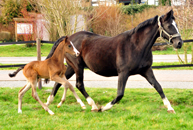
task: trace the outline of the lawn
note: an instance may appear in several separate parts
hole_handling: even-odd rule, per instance
[[[67,94],[66,102],[59,108],[55,107],[60,100],[63,92],[63,88],[61,88],[56,96],[54,101],[49,107],[56,115],[50,116],[31,96],[31,91],[27,92],[23,99],[23,113],[18,115],[17,110],[17,105],[18,101],[17,98],[18,92],[20,88],[0,88],[0,107],[1,105],[0,114],[1,115],[0,122],[0,129],[5,130],[14,129],[56,129],[73,130],[77,129],[84,130],[90,129],[95,130],[123,130],[128,129],[141,130],[139,129],[147,130],[152,129],[175,130],[179,129],[182,130],[193,129],[193,89],[164,89],[164,91],[171,103],[177,114],[169,114],[164,106],[160,97],[157,92],[153,89],[126,89],[123,99],[110,110],[101,113],[95,112],[90,111],[91,107],[87,105],[86,101],[81,94],[77,91],[78,94],[83,101],[86,105],[87,109],[86,110],[82,110],[79,104],[78,104],[70,91]],[[99,88],[86,88],[91,97],[93,98],[98,106],[104,105],[115,98],[116,94],[116,89]],[[46,90],[51,88],[44,88],[41,90],[37,89],[40,99],[45,103],[49,94]]]
[[[15,45],[0,46],[0,57],[36,57],[37,55],[37,53],[36,46],[31,47],[27,47],[24,45],[17,45],[13,44]],[[43,44],[41,47],[41,56],[47,56],[49,53],[53,45],[54,44]]]
[[[32,56],[36,57],[37,55],[36,46],[31,47],[27,47],[24,45],[9,45],[7,46],[0,46],[0,57],[34,57]],[[176,55],[176,51],[172,48],[174,47],[169,46],[168,45],[167,50],[159,51],[153,51],[153,55],[161,55],[172,54]],[[49,53],[53,45],[54,44],[43,44],[41,47],[41,52],[42,56],[47,56]],[[184,54],[183,49],[180,49],[179,52],[179,54]],[[189,55],[191,53],[191,49],[189,47],[188,52]]]

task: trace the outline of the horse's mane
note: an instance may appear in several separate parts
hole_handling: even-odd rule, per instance
[[[155,24],[153,23],[157,22],[158,16],[156,16],[154,17],[149,19],[139,24],[139,25],[132,29],[125,32],[123,32],[128,34],[129,32],[130,35],[145,27],[151,24]]]
[[[54,44],[50,52],[46,58],[47,59],[51,57],[54,53],[60,42],[62,42],[65,38],[67,36],[63,36],[59,38]]]
[[[125,32],[123,33],[126,33],[130,35],[131,35],[141,29],[147,26],[147,25],[154,24],[156,21],[157,23],[157,20],[158,16],[156,16],[154,17],[149,19],[139,24],[139,25],[132,29]],[[53,54],[55,50],[59,44],[66,36],[63,36],[59,38],[54,44],[49,54],[46,58],[46,59],[50,58]]]

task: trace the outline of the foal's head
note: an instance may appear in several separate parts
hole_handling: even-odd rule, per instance
[[[181,36],[179,32],[179,31],[175,22],[175,19],[173,15],[173,10],[170,11],[166,14],[158,18],[158,24],[160,33],[160,37],[164,37],[163,38],[168,40],[169,42],[169,44],[173,44],[173,47],[176,48],[181,48],[183,43],[182,38],[181,40]]]
[[[80,53],[74,46],[73,44],[69,39],[67,35],[63,41],[62,40],[63,44],[64,48],[63,47],[64,50],[63,51],[70,54],[75,56],[79,56]]]

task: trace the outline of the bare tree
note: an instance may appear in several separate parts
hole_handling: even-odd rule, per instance
[[[73,33],[72,26],[76,27],[77,22],[74,22],[74,25],[71,24],[72,15],[73,17],[75,14],[75,19],[73,20],[77,20],[76,17],[81,14],[81,5],[79,1],[75,0],[29,0],[29,2],[37,8],[40,13],[41,13],[48,23],[47,25],[48,27],[48,31],[53,31],[50,26],[54,26],[56,29],[60,37],[66,35],[70,35]],[[54,32],[50,32],[51,35]]]
[[[179,6],[175,7],[175,6],[173,7],[176,14],[176,18],[178,26],[179,29],[182,36],[182,39],[191,39],[193,35],[193,29],[192,31],[193,25],[193,14],[192,16],[193,7],[191,3],[189,2],[187,2],[183,5]],[[182,48],[184,52],[184,59],[183,61],[179,54],[177,49],[176,52],[180,63],[186,64],[188,63],[188,59],[187,55],[188,53],[188,49],[191,48],[191,53],[192,57],[190,63],[193,63],[193,43],[192,43],[188,42],[190,43],[185,43],[182,47]]]

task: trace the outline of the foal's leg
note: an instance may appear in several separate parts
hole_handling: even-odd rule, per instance
[[[125,87],[128,77],[129,76],[127,72],[125,71],[126,72],[119,73],[118,78],[118,83],[117,96],[113,101],[108,103],[105,107],[101,107],[99,110],[99,111],[103,111],[108,110],[112,108],[114,104],[121,100],[124,95]]]
[[[36,80],[31,81],[32,91],[32,95],[34,99],[38,101],[45,110],[49,112],[48,113],[51,115],[54,115],[54,113],[41,101],[36,91],[37,82],[37,78]]]
[[[61,101],[57,106],[59,109],[64,102],[65,102],[66,98],[66,96],[68,88],[66,87],[64,87],[64,91]]]
[[[161,86],[160,85],[157,81],[155,77],[151,68],[150,67],[147,71],[142,74],[141,75],[145,77],[150,84],[155,88],[161,97],[163,101],[165,107],[168,108],[167,112],[170,113],[175,113],[174,109],[172,108],[170,103],[166,96],[165,95],[163,91]]]
[[[19,91],[18,98],[18,113],[22,113],[22,99],[24,95],[31,87],[30,83],[29,82]]]
[[[68,81],[65,77],[64,75],[62,78],[58,76],[60,75],[54,75],[56,76],[52,76],[51,80],[52,78],[52,80],[57,82],[63,85],[64,87],[64,93],[60,103],[59,103],[57,107],[60,107],[65,100],[66,98],[66,93],[68,88],[70,88],[70,89],[73,93],[75,97],[76,98],[78,103],[80,104],[83,109],[85,109],[86,108],[84,104],[76,93],[73,87]]]
[[[65,89],[64,87],[64,93],[61,101],[58,105],[59,108],[65,100],[68,87],[70,90],[71,90],[77,101],[81,106],[83,109],[86,109],[86,107],[79,97],[75,91],[73,87],[65,77],[64,75],[62,78],[64,81],[63,86],[64,84]]]
[[[52,102],[58,90],[61,86],[61,84],[56,82],[55,82],[54,86],[52,90],[51,94],[47,99],[47,103],[45,103],[47,106]],[[74,71],[72,67],[68,66],[65,74],[66,78],[69,79],[74,73]]]

